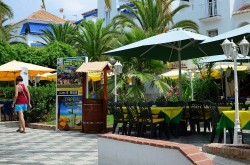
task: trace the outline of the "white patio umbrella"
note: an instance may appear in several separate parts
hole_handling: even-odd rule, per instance
[[[235,44],[239,43],[243,38],[245,36],[248,41],[250,38],[250,24],[239,28],[234,29],[230,31],[220,34],[217,36],[209,38],[202,42],[201,45],[202,50],[203,50],[208,54],[213,55],[224,54],[223,50],[222,49],[220,44],[226,39],[228,39],[231,41],[232,38]]]
[[[224,55],[213,55],[215,56],[204,57],[201,61],[200,59],[199,63],[204,63],[215,62],[226,61],[230,61],[232,62],[233,60],[229,58],[228,58]],[[250,57],[246,56],[248,57],[244,58],[237,57],[237,61],[248,62],[250,59]],[[242,54],[241,57],[243,56]]]
[[[168,77],[174,79],[178,79],[179,77],[179,70],[178,69],[174,69],[169,71],[168,71],[160,75],[160,76],[164,77]],[[185,70],[181,70],[182,75],[183,74],[186,74],[188,72]]]
[[[179,61],[179,70],[180,92],[180,98],[182,101],[182,90],[181,67],[181,60],[185,60],[195,58],[206,56],[208,55],[203,50],[199,48],[200,43],[209,37],[179,28],[160,34],[131,44],[109,51],[102,54],[114,56],[133,57],[152,59],[171,62],[175,61]]]

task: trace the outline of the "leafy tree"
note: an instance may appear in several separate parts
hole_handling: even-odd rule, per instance
[[[11,56],[11,60],[15,59],[16,60],[35,64],[52,68],[56,68],[57,58],[64,57],[72,57],[76,56],[76,52],[73,48],[73,47],[67,44],[54,41],[56,42],[52,42],[44,47],[45,48],[30,47],[25,44],[14,44],[10,46],[7,44],[6,48],[7,47],[9,46],[10,48],[10,52],[15,55]],[[4,63],[9,62],[10,58],[8,60],[4,60]]]
[[[113,21],[115,25],[116,26],[120,26],[125,27],[123,26],[134,27],[139,27],[143,29],[144,31],[148,31],[150,30],[155,32],[158,34],[166,31],[173,28],[180,27],[184,28],[185,29],[192,29],[198,32],[198,25],[194,22],[190,20],[183,20],[179,22],[174,23],[173,18],[178,12],[187,7],[189,7],[190,6],[185,4],[183,5],[179,5],[176,9],[172,10],[171,5],[174,0],[131,0],[137,10],[134,10],[134,8],[128,5],[125,5],[121,7],[130,11],[131,11],[132,17],[132,18],[125,15],[119,15],[115,17],[114,17]]]
[[[77,49],[82,51],[82,54],[88,56],[90,61],[102,61],[107,59],[107,57],[102,55],[102,53],[103,53],[113,48],[114,48],[114,44],[117,42],[117,38],[121,34],[114,29],[113,28],[112,24],[110,24],[105,27],[103,26],[104,20],[105,19],[100,19],[96,21],[97,22],[83,20],[79,26],[80,34],[72,37],[77,43]]]
[[[0,40],[0,58],[1,56],[0,61],[0,65],[5,64],[5,63],[10,61],[16,59],[17,55],[13,52],[12,48],[6,41]]]
[[[44,48],[44,52],[45,51],[41,59],[41,63],[42,63],[48,67],[53,68],[57,68],[57,58],[68,57],[73,57],[77,56],[77,54],[73,47],[67,44],[55,41],[50,43]]]
[[[77,27],[74,26],[69,23],[66,23],[62,24],[50,24],[50,26],[52,30],[46,29],[40,30],[45,34],[41,37],[47,45],[48,44],[51,42],[56,41],[64,43],[71,45],[74,45],[74,41],[72,40],[71,36],[74,36],[78,34]]]
[[[11,45],[12,49],[12,50],[17,57],[16,56],[16,60],[39,65],[44,66],[43,61],[44,61],[43,58],[42,58],[45,53],[44,48],[33,47],[29,47],[29,46],[23,43],[19,43]]]
[[[213,102],[217,102],[217,101],[219,94],[219,88],[220,90],[219,84],[216,83],[214,79],[215,78],[209,77],[205,77],[207,78],[200,79],[196,79],[193,81],[193,85],[194,95],[195,100],[200,101],[207,100],[211,100]]]

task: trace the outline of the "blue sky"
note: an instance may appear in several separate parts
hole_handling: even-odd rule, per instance
[[[67,17],[64,19],[71,20],[78,20],[82,18],[81,14],[87,11],[97,8],[97,0],[45,0],[45,3],[47,11],[57,16],[60,16],[59,10],[60,8],[64,8],[64,15]],[[10,6],[14,12],[14,19],[10,20],[10,22],[17,22],[25,18],[29,15],[38,10],[41,9],[41,4],[42,4],[41,0],[3,0],[3,2]],[[77,15],[77,17],[75,16],[73,15]]]

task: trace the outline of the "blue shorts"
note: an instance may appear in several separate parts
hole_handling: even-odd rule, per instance
[[[28,110],[28,108],[27,104],[16,104],[15,107],[15,112],[26,111]]]

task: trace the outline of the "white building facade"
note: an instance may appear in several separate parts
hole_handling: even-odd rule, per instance
[[[12,25],[12,26],[14,30],[12,33],[13,33],[13,36],[22,36],[22,38],[18,37],[13,38],[9,41],[12,42],[20,42],[25,43],[30,46],[33,47],[33,46],[38,47],[42,47],[44,42],[42,38],[41,37],[43,34],[42,30],[49,29],[47,30],[51,30],[51,28],[49,24],[53,24],[64,23],[65,21],[64,19],[56,16],[41,9],[33,13],[24,19]]]
[[[201,34],[209,36],[214,36],[239,27],[249,24],[250,20],[250,0],[175,0],[172,4],[173,9],[180,5],[188,3],[189,7],[184,9],[177,13],[174,18],[174,22],[177,22],[181,20],[191,20],[195,22],[199,25]],[[114,17],[119,14],[124,13],[129,13],[123,10],[120,10],[120,6],[124,4],[130,4],[130,0],[111,0],[111,9],[109,12],[107,8],[104,1],[98,1],[98,7],[97,11],[98,15],[96,17],[105,19],[107,23]]]
[[[191,7],[186,8],[178,13],[174,18],[174,22],[181,21],[179,20],[187,19],[191,20],[195,22],[199,25],[199,29],[201,34],[209,36],[214,36],[231,30],[237,28],[241,27],[247,24],[249,24],[250,20],[250,0],[193,0],[185,1],[177,0],[173,2],[173,8],[181,4],[187,4]]]

